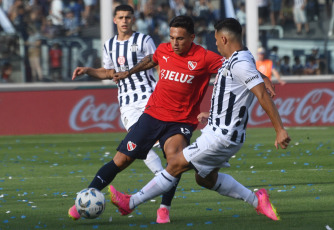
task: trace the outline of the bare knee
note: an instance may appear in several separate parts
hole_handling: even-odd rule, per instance
[[[198,175],[198,173],[195,174],[195,177],[197,184],[208,189],[212,189],[215,185],[217,180],[218,175],[217,171],[214,171],[209,174],[209,175],[204,178]]]

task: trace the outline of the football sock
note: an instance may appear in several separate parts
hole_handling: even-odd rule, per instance
[[[226,174],[220,173],[218,173],[218,176],[217,181],[215,185],[211,190],[215,190],[216,191],[220,194],[226,196],[237,199],[241,199],[247,202],[251,205],[255,207],[257,207],[258,200],[257,199],[256,195],[250,190],[241,184],[237,181],[231,176]]]
[[[161,165],[161,160],[160,158],[155,151],[151,149],[148,153],[146,159],[145,158],[144,162],[146,165],[155,175],[163,170],[162,163]]]
[[[163,194],[162,198],[161,205],[170,206],[171,206],[172,199],[174,198],[175,192],[178,185],[180,178],[179,179],[179,180],[177,180],[172,188],[167,192]]]
[[[133,209],[140,204],[150,199],[169,191],[179,179],[172,176],[165,170],[164,169],[161,173],[156,176],[149,182],[138,192],[135,194],[131,196],[129,204],[130,209]]]
[[[112,181],[120,170],[113,160],[112,160],[101,167],[90,184],[89,187],[90,188],[95,188],[101,191],[104,188],[110,183],[112,182]]]

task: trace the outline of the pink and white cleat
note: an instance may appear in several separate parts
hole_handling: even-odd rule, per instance
[[[170,211],[166,208],[164,207],[157,209],[157,218],[156,222],[160,224],[169,223],[170,223],[169,212]]]
[[[73,220],[77,220],[80,219],[80,215],[76,209],[75,205],[74,205],[69,209],[68,213],[69,217],[73,219]]]
[[[111,198],[111,202],[118,208],[122,215],[127,215],[131,213],[134,210],[129,208],[129,204],[131,195],[124,194],[118,191],[111,185],[108,188]]]
[[[276,221],[279,220],[280,220],[280,218],[275,208],[271,202],[270,202],[268,193],[267,192],[265,189],[260,189],[254,194],[257,196],[258,200],[258,205],[256,209],[256,210],[258,214],[260,213],[267,216],[269,218]]]

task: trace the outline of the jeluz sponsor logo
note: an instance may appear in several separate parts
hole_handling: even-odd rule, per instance
[[[186,74],[173,71],[162,69],[160,72],[161,79],[165,79],[182,83],[186,83],[190,84],[194,83],[191,81],[195,78],[193,77],[195,76]]]
[[[246,79],[245,83],[247,84],[251,81],[260,77],[257,75],[254,76],[250,77],[247,79]]]

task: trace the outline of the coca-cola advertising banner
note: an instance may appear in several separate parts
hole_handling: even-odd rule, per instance
[[[1,108],[0,117],[0,135],[46,134],[75,133],[81,133],[116,132],[125,131],[121,121],[117,97],[117,88],[99,89],[60,90],[48,91],[0,92],[0,104]],[[276,96],[274,100],[285,126],[334,126],[334,82],[325,82],[323,83],[289,83],[283,86],[276,85]],[[271,122],[257,101],[255,100],[249,111],[249,116],[248,127],[267,127],[271,126]],[[201,110],[204,111],[209,111],[212,86],[210,86],[203,100]]]

